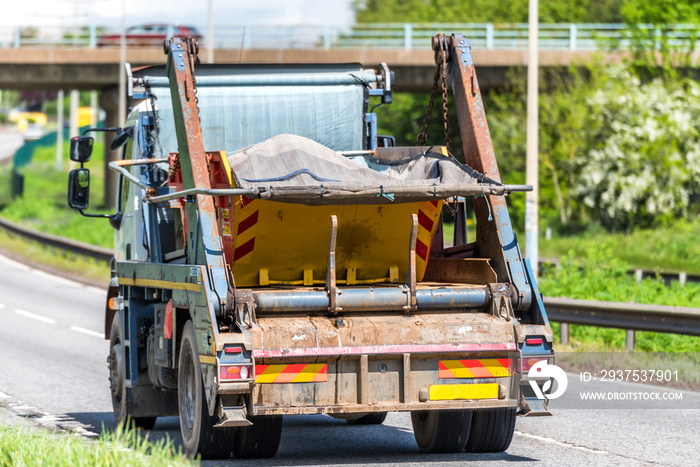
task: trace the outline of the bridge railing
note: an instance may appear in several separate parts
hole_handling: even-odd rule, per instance
[[[529,26],[525,23],[374,23],[348,26],[298,25],[236,25],[215,27],[213,44],[218,49],[430,49],[430,37],[439,32],[447,34],[458,32],[469,38],[474,48],[492,50],[514,50],[527,48]],[[586,24],[566,23],[544,23],[539,25],[539,47],[543,50],[628,50],[639,46],[659,49],[663,47],[675,50],[694,50],[700,43],[700,24],[678,24],[661,27],[642,24],[633,26],[611,23]],[[0,27],[0,48],[41,47],[77,47],[92,48],[99,47],[99,37],[104,33],[118,34],[118,31],[94,25],[77,28],[41,27]],[[206,37],[201,44],[206,47]]]

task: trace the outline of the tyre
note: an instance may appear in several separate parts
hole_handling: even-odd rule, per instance
[[[233,450],[233,443],[236,432],[236,428],[213,428],[217,418],[209,415],[207,406],[194,329],[192,322],[188,320],[183,329],[180,348],[178,372],[178,398],[180,425],[183,442],[186,452],[191,458],[199,454],[202,459],[214,459],[230,457]]]
[[[508,448],[511,442],[515,428],[516,412],[516,408],[496,408],[492,409],[478,409],[474,411],[470,433],[465,449],[469,452],[503,452]]]
[[[451,453],[463,450],[467,441],[472,421],[472,410],[451,410],[449,411],[417,411],[411,412],[411,417],[415,439],[421,451],[427,453]]]
[[[112,322],[110,333],[110,350],[108,358],[109,378],[112,404],[115,418],[118,425],[124,425],[130,428],[135,428],[152,429],[156,423],[157,417],[131,417],[128,411],[128,393],[129,389],[126,386],[126,372],[121,323],[120,317],[119,313],[115,313]]]
[[[278,449],[281,437],[283,416],[280,415],[276,416],[259,416],[249,418],[253,425],[245,427],[238,428],[234,445],[234,455],[239,458],[269,458],[274,457]]]
[[[351,425],[371,425],[382,424],[385,420],[388,412],[374,412],[355,419],[347,419],[347,423]]]

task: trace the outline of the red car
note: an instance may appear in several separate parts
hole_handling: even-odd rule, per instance
[[[160,47],[167,38],[176,37],[186,38],[191,37],[198,39],[202,37],[196,28],[191,26],[164,24],[156,23],[129,27],[126,29],[125,40],[127,46],[155,46]],[[121,34],[102,35],[98,40],[97,47],[103,47],[120,46]]]

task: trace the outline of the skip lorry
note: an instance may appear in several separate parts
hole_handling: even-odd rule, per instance
[[[122,150],[122,159],[108,164],[119,173],[117,214],[107,216],[115,230],[115,254],[105,310],[105,336],[110,340],[109,379],[115,418],[139,427],[153,428],[157,417],[179,416],[186,453],[206,458],[275,456],[285,415],[324,414],[355,424],[381,424],[389,411],[410,412],[417,445],[423,452],[496,452],[508,449],[517,416],[549,415],[545,401],[533,396],[527,370],[539,361],[553,361],[552,333],[532,269],[521,255],[506,206],[506,195],[531,188],[501,183],[468,40],[458,34],[433,38],[437,67],[433,97],[440,77],[445,101],[450,78],[465,164],[452,157],[449,141],[431,146],[424,130],[416,147],[396,147],[392,137],[377,135],[377,115],[369,103],[391,104],[394,76],[384,63],[377,71],[356,65],[196,65],[197,42],[174,38],[166,44],[167,64],[128,72],[129,97],[138,101],[112,145]],[[68,203],[82,213],[89,207],[89,170],[82,165],[90,158],[92,137],[73,137],[70,156],[82,166],[70,173]],[[453,244],[444,242],[443,217],[454,217]],[[472,202],[476,223],[467,226],[466,201]]]

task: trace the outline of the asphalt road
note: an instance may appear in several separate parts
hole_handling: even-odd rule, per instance
[[[13,131],[3,131],[0,128],[0,164],[4,160],[12,156],[17,149],[24,143],[23,137],[19,134]]]
[[[700,409],[643,409],[641,405],[622,410],[579,408],[557,408],[553,402],[553,418],[518,418],[513,443],[506,453],[478,455],[469,454],[427,455],[420,453],[415,443],[408,414],[392,413],[381,426],[352,426],[326,416],[306,416],[286,417],[279,453],[274,459],[263,461],[220,461],[202,463],[208,465],[354,465],[379,464],[390,466],[423,465],[455,465],[468,462],[472,465],[505,466],[522,465],[561,466],[602,465],[700,465]],[[77,284],[36,271],[0,256],[0,420],[18,419],[21,414],[39,425],[60,427],[90,435],[114,427],[107,376],[108,342],[102,339],[104,294],[102,290]],[[150,436],[157,438],[167,436],[179,442],[178,418],[160,419]],[[649,391],[649,386],[612,383],[604,388],[608,391]],[[700,407],[700,394],[686,392],[681,407]],[[576,391],[580,382],[570,375],[568,391]]]

